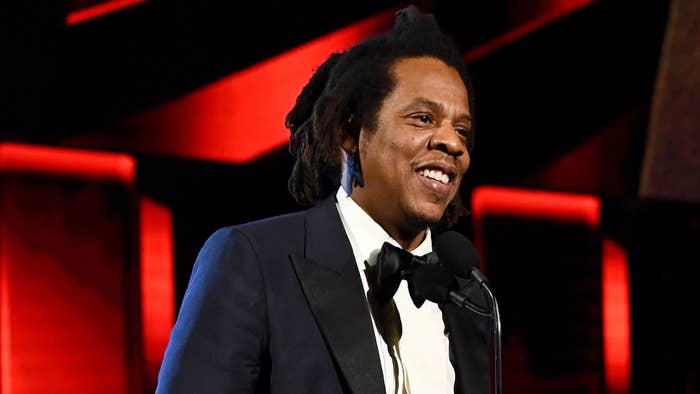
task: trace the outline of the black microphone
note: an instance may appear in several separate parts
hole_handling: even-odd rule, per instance
[[[480,266],[480,257],[476,249],[468,238],[461,234],[455,231],[448,231],[436,237],[433,248],[438,256],[441,263],[446,265],[452,269],[456,275],[465,278],[475,278],[480,284],[487,279],[479,272],[478,278],[474,276],[473,272]]]
[[[464,307],[481,316],[490,317],[491,315],[490,311],[484,309],[471,302],[467,296],[463,294],[455,277],[454,271],[447,266],[440,264],[424,264],[415,268],[412,273],[412,277],[409,283],[411,293],[418,299],[428,300],[438,304],[445,304],[451,301],[461,307]]]
[[[502,394],[501,338],[501,330],[500,313],[496,299],[491,290],[487,279],[478,268],[480,264],[480,257],[476,249],[468,238],[457,232],[453,231],[447,231],[436,238],[434,245],[434,249],[439,258],[440,262],[454,270],[455,274],[464,278],[473,278],[479,285],[483,292],[489,300],[491,305],[491,313],[488,315],[493,318],[494,352],[494,374],[497,394]]]
[[[410,284],[413,288],[414,294],[424,299],[440,304],[448,303],[451,299],[450,295],[458,286],[457,281],[451,271],[447,268],[441,265],[435,264],[423,264],[418,266],[413,270]]]

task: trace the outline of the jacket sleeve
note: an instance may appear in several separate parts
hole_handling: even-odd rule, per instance
[[[258,259],[250,241],[242,232],[229,227],[217,230],[207,240],[197,256],[176,322],[171,332],[170,338],[158,376],[157,394],[176,393],[254,393],[261,368],[261,359],[266,347],[267,335],[266,305],[262,275]]]

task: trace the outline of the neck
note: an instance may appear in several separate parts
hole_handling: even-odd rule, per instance
[[[382,210],[375,210],[363,203],[353,195],[353,191],[357,189],[357,185],[352,181],[352,177],[344,169],[341,181],[341,185],[348,195],[352,196],[353,200],[370,216],[394,239],[395,239],[404,250],[411,251],[415,249],[425,239],[427,226],[425,222],[421,222],[417,220],[401,225],[394,224],[401,221],[378,214]]]
[[[415,228],[408,229],[392,228],[386,226],[381,223],[379,223],[391,237],[395,239],[404,250],[411,251],[418,247],[424,239],[426,235],[426,229],[423,227],[419,229]]]

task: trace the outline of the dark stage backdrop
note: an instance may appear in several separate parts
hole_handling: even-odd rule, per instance
[[[284,117],[300,88],[327,55],[389,26],[395,11],[408,3],[388,0],[320,4],[316,2],[220,2],[136,0],[37,1],[3,3],[3,69],[0,73],[0,389],[4,393],[129,393],[152,392],[164,348],[199,249],[214,229],[304,208],[293,202],[286,185],[293,160],[287,150]],[[698,326],[694,319],[700,221],[698,88],[700,83],[700,3],[693,0],[618,1],[610,0],[544,0],[420,1],[457,40],[474,77],[476,146],[460,193],[472,212],[455,227],[474,241],[502,308],[505,393],[698,393]]]

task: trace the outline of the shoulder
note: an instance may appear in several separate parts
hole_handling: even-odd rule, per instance
[[[268,237],[273,237],[281,235],[289,231],[295,230],[304,226],[305,216],[306,210],[291,213],[269,217],[249,222],[228,227],[229,231],[242,233],[254,238],[261,236]]]
[[[304,235],[305,221],[304,217],[306,210],[274,216],[239,224],[217,228],[210,234],[203,245],[202,250],[225,250],[230,251],[244,249],[264,250],[271,246],[287,245],[303,241]]]
[[[237,235],[246,237],[254,244],[276,244],[293,239],[296,235],[303,236],[305,225],[305,215],[308,210],[304,210],[291,213],[269,217],[253,221],[224,228],[223,230]]]
[[[198,278],[202,280],[207,277],[222,279],[233,273],[239,275],[243,272],[248,272],[250,277],[256,276],[259,269],[260,261],[276,261],[284,258],[284,253],[303,247],[304,233],[303,212],[296,212],[235,225],[217,228],[207,237],[196,256],[192,271],[192,278]]]
[[[206,239],[201,253],[211,250],[216,250],[220,253],[231,254],[247,254],[253,256],[280,257],[280,253],[288,254],[292,251],[302,252],[310,230],[317,232],[326,232],[334,227],[328,223],[341,222],[336,208],[334,196],[330,196],[312,207],[294,212],[273,216],[239,224],[218,228]]]

